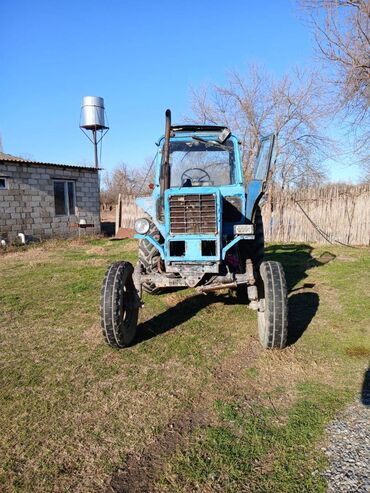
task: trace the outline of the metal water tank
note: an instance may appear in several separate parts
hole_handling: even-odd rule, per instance
[[[108,128],[105,124],[105,116],[104,99],[101,97],[87,96],[83,97],[81,109],[81,118],[80,127],[89,130],[100,130]]]

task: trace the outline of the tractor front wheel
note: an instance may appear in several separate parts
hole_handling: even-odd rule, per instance
[[[275,348],[283,349],[287,344],[288,324],[288,314],[287,289],[284,271],[282,266],[279,262],[273,261],[263,261],[260,267],[259,297],[258,320],[258,328],[260,341],[263,347],[268,349]]]
[[[102,331],[107,343],[114,348],[121,348],[129,346],[135,338],[137,326],[140,301],[135,287],[133,281],[132,275],[134,270],[132,264],[128,262],[122,261],[111,264],[106,273],[102,284],[100,306],[100,315]]]

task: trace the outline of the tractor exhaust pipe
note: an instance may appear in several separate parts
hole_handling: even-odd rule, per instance
[[[168,108],[165,113],[165,137],[163,149],[163,157],[161,170],[160,181],[160,194],[163,199],[165,190],[169,188],[170,184],[170,171],[169,160],[170,148],[169,143],[170,145],[171,121],[171,112]]]

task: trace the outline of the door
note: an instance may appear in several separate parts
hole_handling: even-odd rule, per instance
[[[275,141],[275,134],[270,135],[262,138],[260,142],[259,149],[255,161],[253,169],[252,180],[249,182],[247,190],[247,196],[246,217],[251,220],[252,218],[253,212],[263,193],[270,168],[272,159]]]

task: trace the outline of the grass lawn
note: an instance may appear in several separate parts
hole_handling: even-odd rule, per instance
[[[193,492],[325,492],[325,482],[319,473],[326,465],[321,449],[325,426],[346,403],[359,398],[370,354],[369,327],[370,323],[369,280],[370,256],[368,250],[339,247],[316,247],[308,245],[270,245],[267,250],[268,257],[282,262],[286,270],[290,294],[290,346],[282,351],[263,351],[258,344],[256,314],[232,294],[197,295],[193,289],[146,297],[141,314],[138,341],[130,348],[118,351],[106,346],[100,331],[98,309],[100,286],[109,262],[124,259],[135,262],[137,245],[134,240],[115,242],[97,239],[77,241],[58,241],[0,255],[0,490],[6,492]]]

